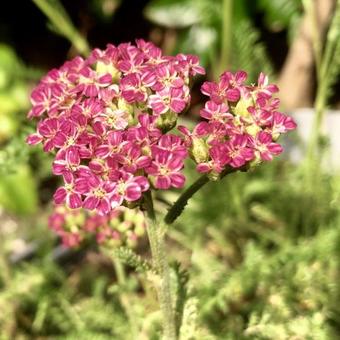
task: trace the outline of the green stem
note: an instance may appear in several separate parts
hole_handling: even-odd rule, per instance
[[[85,56],[89,55],[90,49],[86,39],[77,31],[67,13],[59,1],[41,0],[32,0],[36,5],[47,17],[58,31],[68,39],[72,43],[79,53]]]
[[[0,278],[2,278],[3,283],[5,287],[9,287],[11,284],[11,270],[9,264],[7,260],[6,252],[4,247],[5,243],[5,238],[1,232],[0,235]]]
[[[4,247],[5,243],[5,239],[4,235],[0,231],[0,280],[2,284],[3,291],[9,291],[13,288],[12,284],[11,275],[11,269],[7,259],[7,255]],[[4,300],[4,305],[6,305],[6,311],[7,317],[9,321],[4,324],[1,330],[3,332],[1,333],[4,337],[4,339],[8,339],[13,338],[14,332],[16,328],[15,308],[15,304],[10,300],[6,301],[6,296]]]
[[[209,179],[207,175],[203,175],[197,179],[193,184],[184,191],[168,211],[168,212],[164,218],[164,222],[167,224],[172,224],[181,214],[187,204],[189,199],[207,183],[209,182]]]
[[[317,170],[321,155],[319,148],[319,142],[322,135],[322,130],[321,130],[324,117],[324,114],[327,103],[329,88],[332,84],[329,80],[330,76],[330,66],[332,65],[335,55],[335,51],[338,43],[340,15],[340,1],[338,0],[334,16],[333,16],[327,36],[324,52],[322,56],[320,51],[316,50],[315,55],[318,79],[318,83],[315,104],[315,116],[310,143],[309,144],[307,152],[307,161],[308,171],[310,174],[311,183],[313,183]],[[318,39],[318,37],[314,35],[314,40]],[[313,43],[317,46],[317,41]],[[312,3],[310,6],[313,7]]]
[[[222,38],[221,55],[219,71],[220,73],[231,66],[231,57],[232,35],[232,18],[233,4],[233,0],[223,0],[223,4],[222,11],[223,15],[222,30]]]
[[[207,183],[209,182],[209,177],[206,175],[202,175],[190,186],[181,194],[174,204],[173,204],[164,218],[164,221],[167,225],[171,224],[180,216],[188,202],[191,197],[198,191]],[[220,179],[224,178],[226,175],[239,170],[242,171],[242,169],[227,168],[220,176]]]
[[[160,278],[160,282],[157,286],[157,291],[163,318],[163,324],[164,340],[176,340],[177,336],[175,319],[174,308],[174,300],[171,293],[170,274],[170,269],[167,260],[164,236],[164,230],[161,225],[158,225],[155,213],[151,193],[149,190],[145,195],[145,203],[148,223],[147,228],[147,232],[150,244],[154,266]]]
[[[308,0],[303,0],[302,3],[305,12],[307,16],[309,16],[311,22],[312,44],[315,62],[316,74],[318,81],[320,80],[321,76],[321,66],[322,52],[321,43],[322,43],[320,34],[319,30],[317,14],[316,3],[316,1]]]

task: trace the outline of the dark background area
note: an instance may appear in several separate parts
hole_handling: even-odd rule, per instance
[[[35,5],[32,1],[11,1],[6,3],[6,7],[0,12],[0,41],[8,44],[14,47],[21,59],[27,64],[48,69],[62,64],[69,55],[70,51],[70,43],[63,37],[57,35],[48,28],[46,17]],[[96,11],[94,1],[73,0],[71,1],[62,1],[65,8],[77,28],[87,39],[92,47],[104,48],[107,43],[120,44],[118,43],[133,41],[137,38],[150,39],[150,33],[156,28],[143,16],[143,11],[149,0],[134,0],[122,1],[111,19],[102,20]],[[288,51],[287,36],[287,31],[270,32],[263,23],[263,14],[256,11],[255,6],[250,3],[247,9],[252,16],[254,24],[261,34],[261,39],[265,44],[276,70],[280,70],[283,64]]]
[[[14,47],[20,57],[28,64],[48,68],[57,66],[63,63],[69,51],[70,45],[67,40],[48,29],[46,17],[39,10],[32,1],[12,1],[5,4],[7,8],[2,10],[0,16],[0,41],[7,43]],[[144,0],[123,1],[114,16],[113,20],[106,22],[97,19],[90,1],[81,1],[63,1],[63,4],[75,25],[87,38],[91,46],[102,48],[109,42],[115,44],[125,41],[132,41],[137,37],[147,39],[152,26],[144,19],[142,11],[147,2]]]

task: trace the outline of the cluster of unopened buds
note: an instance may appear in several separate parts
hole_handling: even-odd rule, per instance
[[[64,246],[69,247],[76,247],[92,238],[96,239],[98,245],[105,246],[111,248],[121,246],[135,247],[139,239],[145,235],[145,219],[143,214],[140,210],[134,209],[129,209],[121,206],[112,211],[108,214],[104,215],[100,215],[95,212],[91,212],[81,209],[72,210],[63,205],[59,205],[54,208],[53,212],[49,217],[49,226],[61,239]]]
[[[180,134],[169,133],[176,127],[178,116],[190,106],[190,86],[193,76],[205,73],[196,56],[180,54],[175,56],[164,56],[159,48],[148,42],[137,40],[135,45],[125,43],[118,46],[108,45],[105,50],[95,49],[86,60],[79,57],[65,63],[61,68],[51,70],[34,90],[31,97],[33,107],[28,116],[40,118],[36,132],[28,137],[28,144],[42,143],[45,152],[54,152],[53,173],[62,176],[65,184],[58,188],[54,196],[55,204],[65,204],[72,209],[82,207],[106,215],[122,206],[134,207],[140,203],[144,192],[152,188],[160,189],[179,188],[184,187],[185,177],[182,173],[185,159],[190,156],[197,164],[197,170],[202,173],[208,173],[211,179],[216,179],[227,168],[237,169],[271,159],[282,151],[282,147],[276,142],[279,136],[296,126],[292,119],[278,111],[279,100],[273,96],[278,90],[275,85],[270,85],[266,76],[260,73],[257,85],[245,85],[246,73],[242,71],[234,73],[226,72],[222,74],[218,83],[205,82],[202,87],[202,93],[210,97],[200,114],[204,121],[197,124],[191,133],[187,127],[179,126]]]

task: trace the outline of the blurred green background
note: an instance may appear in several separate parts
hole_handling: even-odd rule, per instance
[[[77,54],[86,55],[91,47],[104,48],[107,43],[117,44],[139,38],[153,41],[168,54],[183,53],[197,54],[207,69],[206,79],[215,79],[225,69],[247,71],[252,82],[260,71],[266,72],[281,88],[282,109],[294,114],[298,108],[308,107],[314,123],[307,140],[301,140],[298,132],[285,141],[287,152],[284,156],[249,173],[237,173],[218,183],[211,183],[192,199],[185,212],[168,234],[169,255],[178,289],[187,300],[184,316],[186,327],[180,339],[340,339],[339,275],[340,245],[340,178],[338,168],[327,164],[327,153],[334,152],[327,134],[322,128],[322,122],[327,119],[327,109],[332,108],[335,116],[339,107],[340,34],[339,1],[325,0],[98,0],[81,1],[34,0],[8,2],[0,14],[0,335],[1,339],[159,339],[159,317],[154,291],[143,273],[134,273],[133,263],[128,263],[120,270],[112,264],[111,254],[101,254],[91,243],[77,250],[65,250],[46,223],[52,210],[51,198],[58,183],[50,170],[51,158],[39,149],[26,147],[25,138],[35,127],[25,118],[30,106],[28,95],[43,74]],[[182,119],[189,121],[197,121],[198,111],[204,100],[199,91],[202,78],[193,85],[192,107]],[[178,191],[159,194],[156,208],[161,211],[178,196]],[[147,242],[142,240],[135,250],[143,257],[149,257]],[[291,162],[290,151],[293,145],[301,150],[298,161]],[[186,170],[189,184],[197,175],[189,163]],[[126,296],[131,307],[126,309]],[[297,129],[305,129],[303,122]]]

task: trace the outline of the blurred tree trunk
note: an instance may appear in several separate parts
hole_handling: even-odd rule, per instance
[[[278,81],[279,86],[281,90],[281,98],[284,108],[289,110],[300,107],[310,107],[313,103],[313,93],[315,58],[313,47],[316,38],[318,39],[322,49],[325,36],[330,23],[335,6],[336,0],[311,0],[311,6],[315,6],[313,10],[308,11],[304,14],[295,38],[292,43]],[[317,27],[314,29],[314,22],[316,22]]]

